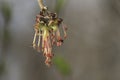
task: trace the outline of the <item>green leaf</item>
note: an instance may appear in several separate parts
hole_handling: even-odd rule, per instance
[[[61,74],[67,76],[65,75],[70,75],[71,71],[70,65],[68,63],[64,58],[60,56],[56,56],[55,58],[54,56],[53,62],[55,66]]]

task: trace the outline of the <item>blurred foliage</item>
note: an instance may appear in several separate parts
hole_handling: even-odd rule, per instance
[[[5,29],[4,31],[3,42],[4,45],[3,46],[4,50],[7,46],[7,44],[8,46],[11,39],[11,36],[9,30]]]
[[[62,57],[60,56],[56,56],[55,58],[54,56],[53,62],[55,66],[61,74],[67,76],[65,75],[70,75],[71,74],[71,70],[70,66],[66,60]]]
[[[9,5],[10,4],[4,3],[6,2],[1,2],[0,5],[0,12],[2,15],[4,19],[4,24],[2,32],[3,32],[2,39],[2,48],[1,46],[2,50],[2,54],[5,54],[4,51],[7,51],[7,47],[8,47],[10,41],[10,37],[9,26],[8,26],[11,19],[11,9]],[[0,75],[2,75],[2,73],[3,73],[5,69],[3,68],[5,68],[5,64],[3,60],[1,58],[0,61]]]
[[[10,36],[9,27],[8,26],[11,19],[12,10],[11,9],[10,5],[8,3],[2,2],[4,3],[0,3],[0,12],[2,13],[5,23],[3,29],[3,38],[2,45],[3,49],[7,49],[6,48],[8,45],[10,41]]]
[[[4,67],[5,68],[4,62],[1,62],[0,65],[0,74],[1,76],[4,71]]]
[[[56,0],[55,10],[57,13],[58,14],[59,14],[61,9],[63,5],[65,0]]]
[[[0,9],[5,20],[5,23],[8,24],[11,18],[11,10],[10,6],[6,3],[5,2],[1,4]]]

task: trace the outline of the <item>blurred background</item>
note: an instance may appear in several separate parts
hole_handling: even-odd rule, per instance
[[[45,58],[43,57],[42,53],[39,53],[32,48],[32,41],[34,33],[33,24],[34,26],[36,14],[37,15],[39,13],[40,9],[37,0],[0,0],[0,80],[120,80],[120,0],[44,0],[44,4],[47,5],[50,11],[56,12],[60,15],[59,16],[63,18],[68,27],[68,38],[67,38],[62,46],[58,48],[59,47],[54,47],[53,51],[55,55],[53,60],[53,64],[49,69],[44,63]]]

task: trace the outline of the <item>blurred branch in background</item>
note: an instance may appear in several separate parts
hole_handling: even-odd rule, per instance
[[[9,5],[10,4],[4,3],[6,2],[1,2],[0,5],[0,14],[2,15],[3,19],[3,25],[0,25],[1,32],[0,36],[1,34],[0,38],[1,36],[0,41],[0,46],[1,44],[0,49],[1,49],[0,56],[0,75],[2,75],[3,71],[4,73],[5,63],[3,59],[6,51],[7,51],[11,38],[10,37],[9,24],[9,23],[11,19],[11,9]]]
[[[5,63],[2,61],[0,61],[0,77],[2,75],[5,69],[4,70],[5,66]]]
[[[3,16],[4,20],[3,34],[2,43],[2,51],[6,51],[7,48],[9,44],[10,40],[10,34],[9,27],[9,23],[11,19],[11,9],[9,5],[10,4],[8,4],[4,2],[1,4],[1,6],[0,10]]]

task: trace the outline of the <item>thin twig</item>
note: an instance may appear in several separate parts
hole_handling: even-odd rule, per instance
[[[43,0],[38,0],[39,5],[41,9],[42,10],[46,10],[47,8],[45,5],[44,7]]]

